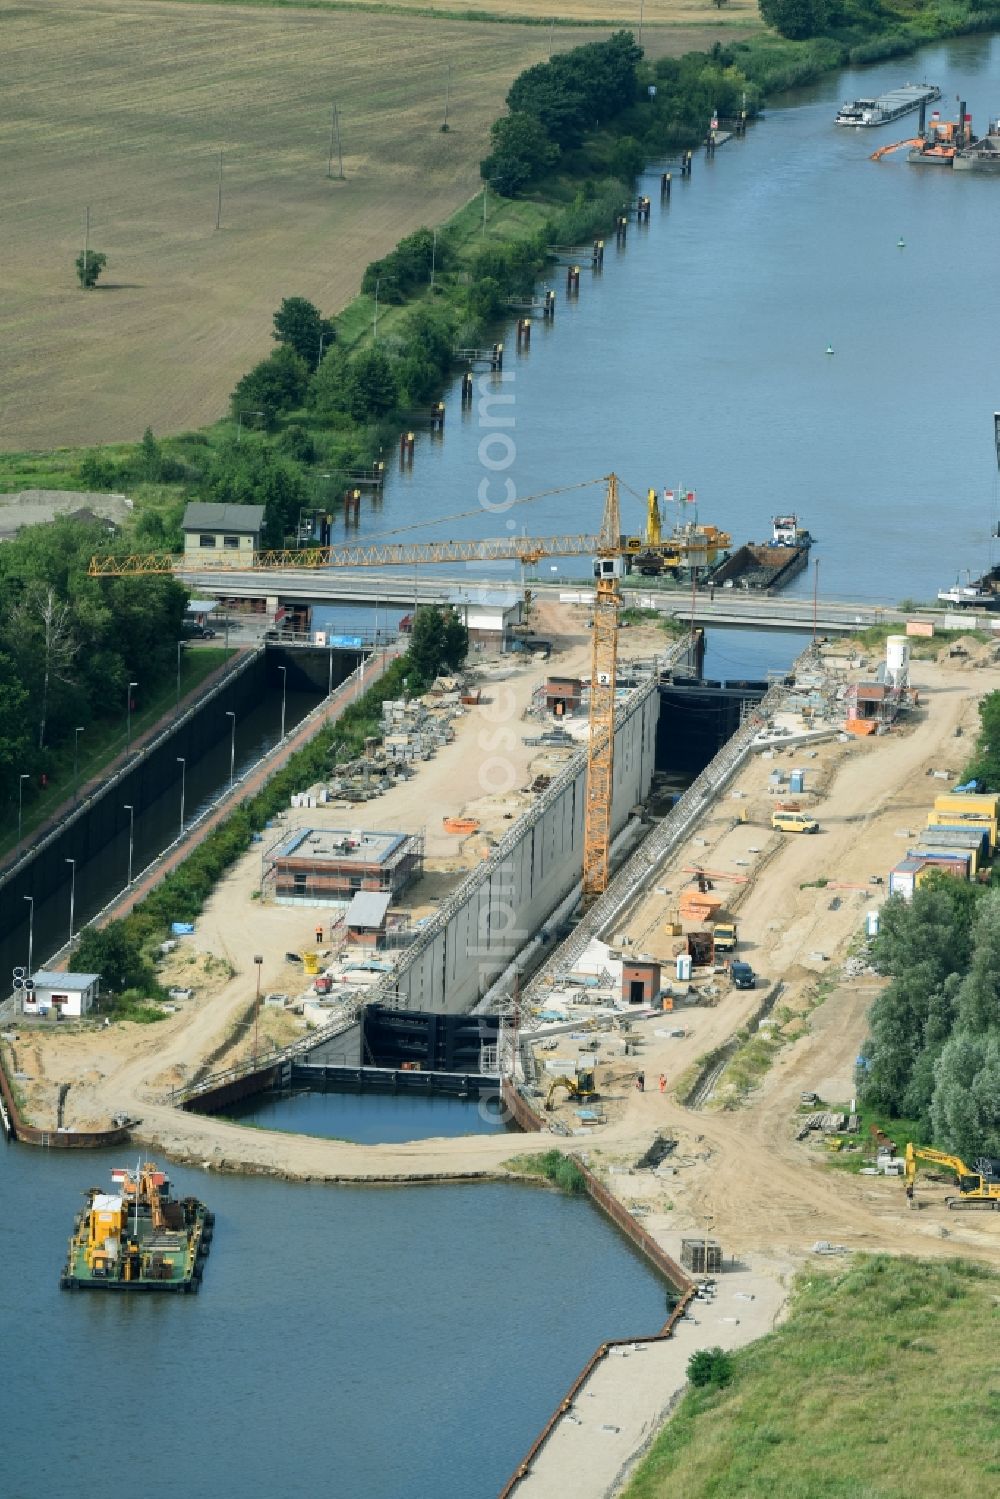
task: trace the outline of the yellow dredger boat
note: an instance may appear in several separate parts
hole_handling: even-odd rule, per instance
[[[138,1164],[134,1173],[122,1168],[112,1171],[113,1192],[92,1188],[86,1192],[87,1205],[76,1219],[60,1284],[65,1289],[92,1288],[129,1291],[197,1291],[213,1234],[214,1216],[197,1198],[173,1199],[168,1177],[152,1163]]]

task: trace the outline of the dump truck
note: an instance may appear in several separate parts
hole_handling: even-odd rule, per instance
[[[731,952],[736,950],[737,944],[737,928],[735,923],[727,922],[717,922],[714,927],[714,946],[716,952]]]

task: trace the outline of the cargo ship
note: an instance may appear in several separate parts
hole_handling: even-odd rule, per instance
[[[717,587],[770,592],[781,588],[806,567],[813,538],[807,529],[799,525],[796,514],[773,516],[771,540],[767,542],[744,544],[709,575],[706,582]]]
[[[835,118],[835,123],[839,126],[871,128],[889,123],[941,97],[941,87],[925,84],[908,84],[874,98],[858,99],[841,107]]]
[[[123,1291],[197,1292],[213,1233],[214,1215],[196,1198],[173,1199],[167,1175],[151,1163],[137,1165],[135,1172],[120,1168],[111,1172],[114,1191],[106,1193],[97,1188],[87,1189],[85,1208],[77,1215],[60,1284],[63,1289],[99,1289]]]

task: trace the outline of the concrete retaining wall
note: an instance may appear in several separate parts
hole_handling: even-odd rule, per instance
[[[580,878],[584,839],[586,756],[580,753],[482,865],[464,880],[409,950],[400,967],[373,998],[380,1003],[395,1007],[451,1012],[469,1011],[526,943],[532,939]],[[613,832],[621,831],[633,809],[647,796],[653,775],[659,699],[655,681],[636,691],[619,714],[615,744],[612,820]]]

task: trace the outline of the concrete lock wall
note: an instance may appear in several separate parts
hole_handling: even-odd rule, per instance
[[[397,1007],[452,1012],[470,1010],[526,942],[535,937],[549,915],[580,881],[583,855],[587,756],[581,753],[541,797],[489,859],[465,880],[410,950],[400,969],[377,995],[378,1002]],[[659,697],[653,682],[638,691],[620,712],[615,738],[612,815],[612,833],[620,832],[633,809],[648,795],[654,768]]]

